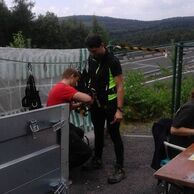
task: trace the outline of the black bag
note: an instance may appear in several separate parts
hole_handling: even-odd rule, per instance
[[[70,123],[69,124],[69,131],[72,131],[76,133],[80,138],[81,139],[85,138],[84,137],[84,131],[80,128],[75,126],[74,124]]]
[[[37,109],[42,107],[41,100],[39,95],[39,91],[37,89],[36,91],[35,81],[33,75],[29,75],[27,82],[27,85],[25,89],[25,96],[22,100],[22,106],[28,108],[29,108],[29,110]]]
[[[78,127],[77,127],[71,123],[69,125],[69,168],[71,169],[79,166],[86,162],[91,156],[92,155],[92,151],[90,147],[83,141],[84,135],[84,131]]]
[[[84,131],[80,128],[71,123],[69,123],[69,168],[71,169],[80,166],[86,162],[92,155],[92,151],[88,144],[84,142]],[[61,139],[60,141],[61,130],[58,130],[57,133],[57,142],[60,144]]]

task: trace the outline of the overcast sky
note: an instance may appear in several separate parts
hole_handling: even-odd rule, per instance
[[[41,14],[45,14],[47,10],[54,13],[58,16],[85,15],[108,16],[110,17],[127,19],[148,20],[158,20],[172,17],[183,16],[194,16],[194,0],[34,0],[35,4],[33,11],[36,15]],[[7,6],[10,7],[13,5],[11,0],[4,0]]]

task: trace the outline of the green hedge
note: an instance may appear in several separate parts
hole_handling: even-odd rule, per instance
[[[164,81],[158,81],[152,84],[148,85],[143,84],[145,81],[144,75],[140,72],[136,71],[131,71],[125,76],[124,83],[125,88],[124,109],[124,117],[125,121],[142,121],[149,120],[162,117],[170,117],[171,113],[172,95],[172,80]],[[194,85],[193,77],[189,76],[184,79],[182,83],[181,98],[181,104],[187,101],[191,91]]]

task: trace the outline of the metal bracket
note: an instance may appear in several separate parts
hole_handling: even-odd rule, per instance
[[[60,183],[58,186],[57,190],[53,193],[55,194],[60,194],[66,189],[66,185],[64,183]]]
[[[59,183],[55,182],[54,183],[53,182],[51,186],[50,184],[51,190],[51,192],[54,194],[63,194],[66,190],[67,192],[68,188],[67,185],[63,182],[57,182]]]
[[[29,126],[32,133],[34,140],[36,137],[36,133],[37,133],[44,130],[50,129],[54,130],[52,131],[55,132],[62,128],[64,126],[65,122],[64,120],[55,122],[49,122],[51,121],[47,122],[43,121],[32,120],[28,123],[30,123]]]
[[[62,121],[58,121],[58,122],[52,125],[53,131],[55,132],[62,128],[65,124],[65,122],[63,119]]]
[[[29,125],[32,132],[33,133],[38,132],[40,129],[38,125],[37,120],[32,120],[31,122],[30,120],[30,125]]]

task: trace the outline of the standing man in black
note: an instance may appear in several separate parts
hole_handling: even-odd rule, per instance
[[[92,159],[91,164],[94,169],[98,169],[102,168],[102,155],[104,143],[104,130],[105,122],[111,138],[113,142],[116,158],[115,170],[112,175],[108,179],[108,183],[116,183],[120,181],[125,178],[125,173],[123,168],[124,156],[124,150],[122,141],[119,129],[121,121],[123,117],[123,104],[124,92],[122,71],[121,66],[119,61],[113,54],[108,51],[99,35],[91,35],[86,38],[86,46],[91,54],[88,59],[89,69],[88,68],[89,76],[89,83],[90,87],[94,92],[94,102],[91,107],[91,118],[94,126],[95,144],[95,154]]]

